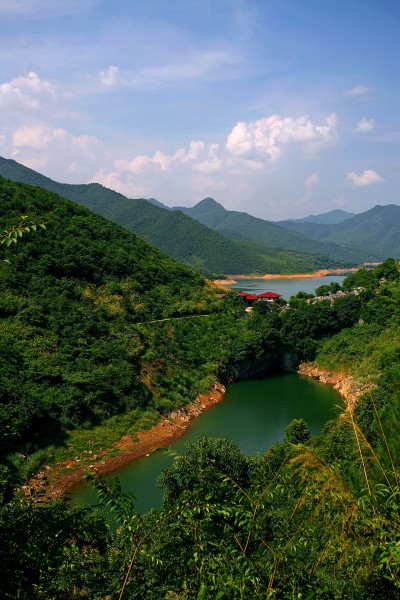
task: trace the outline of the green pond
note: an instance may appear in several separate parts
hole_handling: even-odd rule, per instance
[[[186,443],[205,436],[214,437],[225,437],[235,441],[243,452],[248,455],[265,452],[274,442],[283,441],[285,427],[295,418],[302,418],[306,420],[312,435],[318,434],[326,422],[337,415],[342,405],[341,397],[331,387],[293,373],[274,372],[263,378],[242,381],[228,385],[224,401],[204,413],[194,420],[184,436],[171,445],[174,451],[183,452]],[[137,509],[142,512],[161,506],[162,494],[155,482],[161,471],[171,465],[173,458],[163,450],[159,450],[147,456],[137,460],[110,475],[111,479],[117,475],[124,491],[129,491],[135,496]],[[87,483],[72,491],[71,503],[97,504],[97,494]]]

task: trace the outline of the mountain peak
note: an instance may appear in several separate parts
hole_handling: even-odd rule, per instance
[[[193,208],[196,209],[196,213],[203,212],[208,212],[218,210],[225,210],[223,206],[212,198],[211,197],[207,197],[202,200],[196,204]]]

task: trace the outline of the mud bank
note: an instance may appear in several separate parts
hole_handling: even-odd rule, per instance
[[[326,269],[320,270],[310,273],[280,274],[250,275],[240,274],[232,275],[227,275],[227,279],[223,280],[214,280],[213,283],[220,286],[234,284],[243,279],[303,279],[321,277],[332,275],[344,275],[353,273],[359,270],[356,268],[348,268],[346,269]]]
[[[224,399],[225,387],[217,381],[206,395],[199,395],[192,403],[161,418],[159,422],[150,429],[138,432],[136,441],[129,435],[125,436],[119,441],[99,455],[94,455],[92,464],[81,466],[81,457],[52,466],[46,466],[35,478],[30,480],[21,490],[35,501],[42,502],[52,499],[65,497],[76,486],[83,482],[85,473],[90,472],[101,475],[108,474],[128,464],[134,460],[150,454],[158,449],[169,445],[185,433],[195,418]]]

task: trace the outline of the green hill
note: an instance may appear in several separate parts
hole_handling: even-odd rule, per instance
[[[21,214],[47,222],[46,230],[24,235],[14,247],[0,246],[0,452],[2,462],[9,460],[13,452],[31,453],[50,443],[62,444],[69,430],[77,427],[89,428],[110,418],[131,412],[131,422],[137,422],[144,410],[161,411],[187,403],[203,385],[207,388],[212,367],[197,367],[202,353],[198,348],[195,356],[179,357],[182,334],[189,343],[190,333],[176,333],[198,315],[219,313],[222,305],[214,290],[197,274],[150,246],[140,238],[83,207],[43,189],[0,179],[0,232],[19,222]],[[211,365],[214,351],[203,344]]]
[[[355,216],[355,213],[351,213],[344,211],[340,209],[335,209],[322,214],[314,215],[310,215],[306,217],[298,219],[291,219],[292,222],[297,223],[305,223],[303,222],[326,224],[335,224],[343,222]]]
[[[328,255],[338,260],[350,261],[354,263],[375,259],[374,251],[359,248],[351,244],[334,243],[311,239],[295,231],[295,223],[291,232],[275,223],[254,217],[246,213],[235,211],[228,211],[220,204],[211,198],[206,198],[191,208],[178,207],[181,211],[209,227],[222,233],[226,236],[260,242],[278,248],[284,248],[288,250]]]
[[[170,256],[209,276],[230,273],[288,273],[300,271],[311,271],[322,268],[346,266],[344,258],[333,258],[325,254],[323,245],[315,242],[308,243],[304,248],[282,244],[277,249],[277,244],[268,244],[265,239],[253,244],[248,240],[232,239],[232,232],[218,232],[211,229],[180,211],[167,209],[157,201],[133,200],[98,184],[73,185],[58,183],[12,160],[0,158],[0,175],[8,179],[39,186],[85,206],[91,210],[106,217],[140,236]],[[285,233],[287,238],[299,236]]]
[[[133,497],[121,491],[118,481],[93,479],[101,503],[113,512],[119,527],[111,527],[98,507],[72,506],[59,501],[41,504],[15,498],[0,507],[0,573],[4,598],[188,598],[264,598],[376,599],[397,600],[399,588],[400,495],[399,490],[399,437],[400,275],[398,262],[391,259],[373,271],[362,270],[345,280],[344,289],[364,291],[310,304],[304,298],[287,311],[260,301],[246,317],[231,296],[221,311],[201,318],[136,323],[138,306],[129,305],[130,295],[140,289],[149,311],[149,292],[164,274],[155,268],[145,288],[134,276],[161,256],[140,241],[132,253],[133,236],[80,208],[36,189],[1,183],[2,200],[16,215],[26,207],[52,210],[46,233],[21,238],[0,287],[2,452],[19,442],[18,450],[0,463],[1,487],[11,463],[26,471],[32,450],[52,434],[58,445],[64,444],[80,463],[95,466],[99,431],[85,423],[85,445],[78,448],[66,424],[93,413],[92,419],[117,410],[119,394],[126,401],[125,428],[132,417],[161,385],[169,396],[193,385],[197,370],[216,369],[239,378],[249,364],[287,354],[298,361],[314,359],[332,375],[336,374],[350,395],[361,392],[355,404],[327,423],[319,437],[311,438],[307,424],[301,417],[286,425],[283,443],[275,443],[260,455],[246,456],[232,440],[201,438],[187,445],[158,479],[165,498],[161,507],[139,515]],[[207,289],[202,281],[168,260],[162,265],[167,287],[164,299],[166,315],[176,308],[182,286],[192,300]],[[107,429],[124,434],[118,412],[106,421]],[[202,308],[217,307],[211,297]],[[139,383],[147,389],[148,399],[141,392]],[[121,270],[119,284],[115,278],[115,269]],[[84,256],[88,271],[81,273]],[[21,445],[29,425],[29,438]],[[40,466],[48,457],[42,452]],[[115,265],[113,251],[120,257]]]
[[[400,206],[392,205],[376,206],[341,223],[332,225],[324,224],[288,221],[279,222],[280,226],[292,231],[320,240],[341,244],[353,243],[367,251],[372,250],[377,260],[384,260],[391,257],[400,255]]]

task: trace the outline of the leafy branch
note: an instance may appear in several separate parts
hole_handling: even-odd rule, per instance
[[[33,231],[34,233],[38,228],[46,229],[45,223],[39,223],[31,219],[26,215],[21,215],[20,220],[18,224],[11,227],[11,229],[7,229],[0,233],[0,244],[4,244],[9,247],[13,243],[17,243],[18,238],[20,238],[24,235]]]

